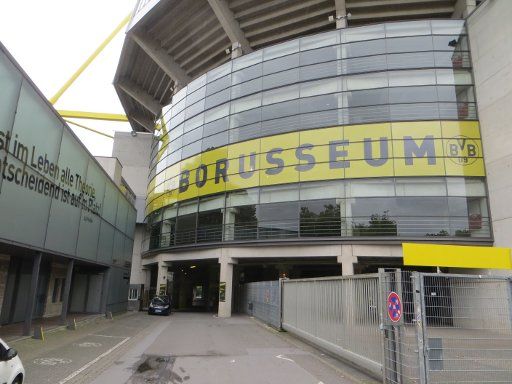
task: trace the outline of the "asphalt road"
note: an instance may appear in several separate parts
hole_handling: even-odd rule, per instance
[[[27,372],[26,384],[102,384],[111,383],[148,384],[272,384],[282,383],[305,384],[333,384],[378,383],[363,374],[284,333],[280,333],[248,317],[238,316],[227,319],[220,319],[208,314],[179,313],[166,317],[149,316],[144,313],[134,313],[110,320],[100,320],[86,325],[75,331],[63,331],[49,335],[46,341],[28,339],[12,344],[18,351]]]

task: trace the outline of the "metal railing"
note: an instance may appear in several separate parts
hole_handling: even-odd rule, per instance
[[[360,217],[355,217],[289,220],[273,221],[258,221],[200,226],[196,229],[186,231],[178,229],[172,232],[164,232],[158,235],[145,238],[143,242],[143,250],[155,249],[201,243],[214,243],[244,241],[292,239],[307,238],[395,237],[400,238],[453,238],[463,240],[469,238],[491,238],[491,231],[488,217],[481,217],[478,222],[464,217],[398,217],[374,218]]]
[[[281,281],[263,281],[244,284],[241,288],[240,297],[240,310],[248,315],[253,316],[270,325],[278,329],[281,328]]]

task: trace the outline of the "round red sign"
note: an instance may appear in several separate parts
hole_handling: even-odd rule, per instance
[[[400,321],[401,320],[403,311],[402,306],[401,300],[400,296],[395,292],[393,291],[389,293],[387,300],[387,307],[388,315],[391,321],[396,323]]]

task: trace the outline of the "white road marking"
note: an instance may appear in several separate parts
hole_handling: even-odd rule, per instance
[[[89,342],[83,342],[81,343],[76,343],[73,345],[80,347],[86,348],[95,347],[99,347],[103,345],[101,343]]]
[[[99,337],[114,338],[121,338],[123,339],[127,337],[125,336],[115,336],[109,335],[93,334],[88,335],[91,336]]]
[[[289,358],[287,358],[282,355],[277,355],[276,358],[277,358],[288,361],[293,362],[295,361]]]
[[[65,378],[61,380],[60,380],[58,384],[63,384],[67,382],[75,377],[85,370],[90,367],[101,359],[113,352],[116,349],[125,343],[131,338],[127,337],[104,353],[100,355],[96,358],[88,363]]]
[[[61,364],[68,364],[72,362],[72,360],[71,359],[63,358],[38,358],[33,361],[33,363],[44,366],[53,366]]]

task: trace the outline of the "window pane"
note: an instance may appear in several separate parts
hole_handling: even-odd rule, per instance
[[[410,52],[429,51],[433,51],[433,44],[431,36],[421,36],[419,37],[390,38],[386,40],[386,44],[387,52],[389,53]]]
[[[300,237],[314,237],[337,236],[341,236],[341,223],[340,206],[334,198],[329,200],[318,200],[303,202],[300,205]]]
[[[436,69],[437,81],[438,84],[452,84],[459,85],[468,84],[472,84],[472,79],[470,71],[461,70],[441,69]]]
[[[430,35],[431,31],[430,22],[428,21],[413,21],[409,22],[388,23],[385,25],[386,31],[386,37],[411,36],[426,35]]]
[[[259,204],[259,189],[257,188],[251,189],[243,190],[232,192],[227,195],[226,205],[230,207],[234,206],[252,204]]]
[[[293,85],[291,86],[283,87],[263,92],[262,103],[264,105],[266,105],[294,99],[299,97],[299,85]]]
[[[331,45],[340,44],[340,30],[335,31],[327,32],[326,33],[318,34],[311,36],[302,37],[300,40],[300,50],[303,51]]]
[[[337,199],[345,197],[345,185],[343,181],[336,181],[332,182],[322,182],[302,183],[300,187],[300,200],[308,200],[329,198],[333,198]]]
[[[377,25],[373,25],[361,27],[351,28],[346,29],[342,30],[343,41],[347,42],[369,40],[378,39],[382,39],[385,37],[385,33],[384,24]]]
[[[341,91],[341,79],[330,79],[325,79],[319,80],[303,83],[300,86],[300,96],[301,98],[318,95],[323,95],[337,92]]]
[[[289,238],[290,237],[298,237],[298,221],[299,211],[298,202],[289,202],[285,203],[264,204],[257,206],[258,230],[259,239]]]
[[[357,75],[347,76],[345,79],[345,89],[349,91],[352,90],[379,88],[387,87],[388,85],[387,72],[380,72],[378,73],[372,73],[361,75]]]
[[[435,78],[435,74],[434,70],[416,70],[412,71],[395,71],[389,72],[389,87],[403,86],[424,85],[432,85],[436,83]]]
[[[302,66],[314,64],[323,62],[332,61],[336,60],[341,58],[340,47],[338,46],[328,46],[330,47],[321,48],[309,51],[301,52],[300,57],[300,65]]]
[[[354,180],[347,182],[347,197],[357,197],[380,196],[395,196],[395,188],[394,183],[392,179],[382,179],[378,180]]]
[[[263,63],[263,75],[266,75],[292,68],[299,67],[299,54],[297,53],[295,54],[289,55],[279,58],[273,60],[265,61]]]
[[[255,64],[260,63],[261,63],[263,51],[259,50],[248,54],[246,54],[238,58],[233,61],[233,71],[237,71],[241,69],[246,68]]]
[[[389,88],[389,103],[401,103],[424,102],[433,102],[437,101],[437,91],[435,86],[424,86],[420,87],[407,87]]]
[[[399,196],[443,196],[443,197],[447,195],[446,187],[446,183],[444,178],[430,178],[426,179],[416,178],[411,179],[407,178],[400,178],[396,180],[396,195]]]
[[[260,194],[260,204],[268,203],[272,203],[288,201],[294,201],[299,200],[299,189],[298,185],[294,184],[295,185],[288,186],[266,187],[261,189]]]
[[[449,177],[451,178],[447,178],[448,194],[450,196],[486,196],[485,184],[482,179],[465,178],[453,177],[455,178]]]
[[[342,58],[350,58],[364,56],[370,56],[384,54],[386,51],[386,44],[385,40],[371,40],[373,41],[358,42],[346,44],[342,45]]]
[[[238,113],[243,111],[261,106],[261,94],[255,94],[257,95],[253,95],[249,96],[236,100],[231,103],[231,113]]]
[[[194,243],[196,236],[196,221],[197,217],[196,213],[192,213],[194,214],[189,214],[181,216],[181,214],[177,219],[176,240],[176,244],[181,244]]]
[[[299,39],[271,46],[263,49],[263,60],[265,61],[269,60],[286,55],[298,52],[299,50]]]
[[[200,212],[198,215],[197,242],[218,242],[222,241],[223,219],[223,209],[217,209],[204,212]]]

